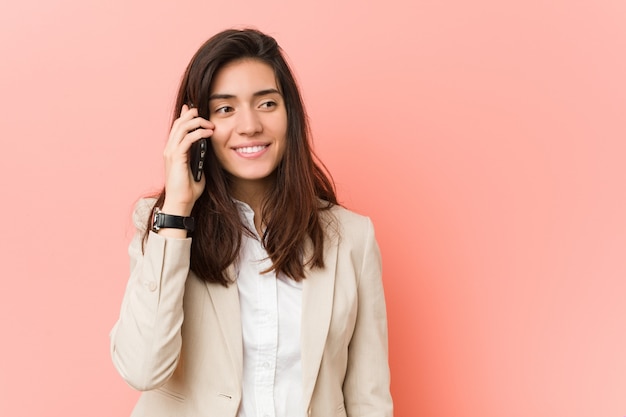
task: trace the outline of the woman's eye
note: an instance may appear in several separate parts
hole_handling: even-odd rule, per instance
[[[268,102],[263,102],[260,107],[265,108],[271,108],[277,106],[277,103],[273,101],[266,101]]]
[[[217,108],[215,111],[215,113],[222,113],[222,114],[231,112],[233,109],[232,107],[228,106],[224,106]]]

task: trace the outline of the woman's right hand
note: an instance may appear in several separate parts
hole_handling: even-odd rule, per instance
[[[189,152],[192,144],[202,138],[208,138],[213,135],[214,124],[208,120],[199,117],[197,109],[183,105],[180,117],[173,123],[167,144],[164,150],[165,174],[165,199],[162,209],[163,213],[182,216],[189,216],[194,205],[204,189],[206,182],[204,174],[199,182],[194,181],[190,167],[190,157]]]

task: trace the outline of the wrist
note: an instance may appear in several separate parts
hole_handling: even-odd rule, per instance
[[[161,212],[166,214],[186,217],[190,216],[192,211],[193,205],[181,204],[171,203],[166,200],[161,208]]]
[[[163,228],[156,232],[159,235],[168,238],[182,239],[186,239],[188,237],[187,232],[186,230],[181,229],[177,229]]]
[[[152,229],[154,232],[158,232],[163,229],[179,229],[190,233],[194,231],[195,227],[195,221],[193,217],[176,215],[166,213],[159,208],[155,206],[153,213]]]

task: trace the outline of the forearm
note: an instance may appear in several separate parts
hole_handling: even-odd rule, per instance
[[[111,353],[115,366],[126,381],[136,389],[145,390],[154,388],[164,383],[171,375],[175,369],[180,355],[181,343],[181,328],[183,320],[183,299],[185,284],[189,269],[189,259],[191,239],[172,239],[157,235],[151,232],[145,246],[143,255],[139,242],[134,241],[129,250],[131,257],[139,257],[130,263],[134,264],[124,298],[119,319],[111,333]]]

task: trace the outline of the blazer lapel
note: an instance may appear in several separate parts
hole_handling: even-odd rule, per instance
[[[327,337],[332,314],[338,246],[337,240],[331,238],[325,242],[324,255],[325,266],[323,269],[306,267],[305,271],[306,277],[303,281],[302,304],[301,356],[302,360],[303,388],[303,404],[308,408],[311,400],[318,374]],[[243,361],[242,330],[238,288],[235,281],[227,288],[217,284],[206,284],[210,298],[214,306],[223,336],[226,342],[235,371],[238,384],[242,385]],[[309,259],[312,249],[311,241],[307,241],[305,249],[306,259]],[[230,277],[235,278],[235,269],[232,265],[228,271]]]
[[[306,277],[303,281],[302,303],[301,348],[303,383],[303,403],[308,409],[318,374],[331,320],[334,292],[335,274],[337,259],[337,242],[333,240],[326,240],[324,251],[325,268],[306,268]],[[305,252],[309,258],[312,249],[310,241]]]
[[[241,387],[242,382],[243,362],[242,332],[241,317],[238,288],[233,278],[235,277],[235,268],[231,265],[227,272],[233,282],[227,287],[217,284],[206,284],[211,300],[215,308],[215,312],[233,364],[237,380]]]

